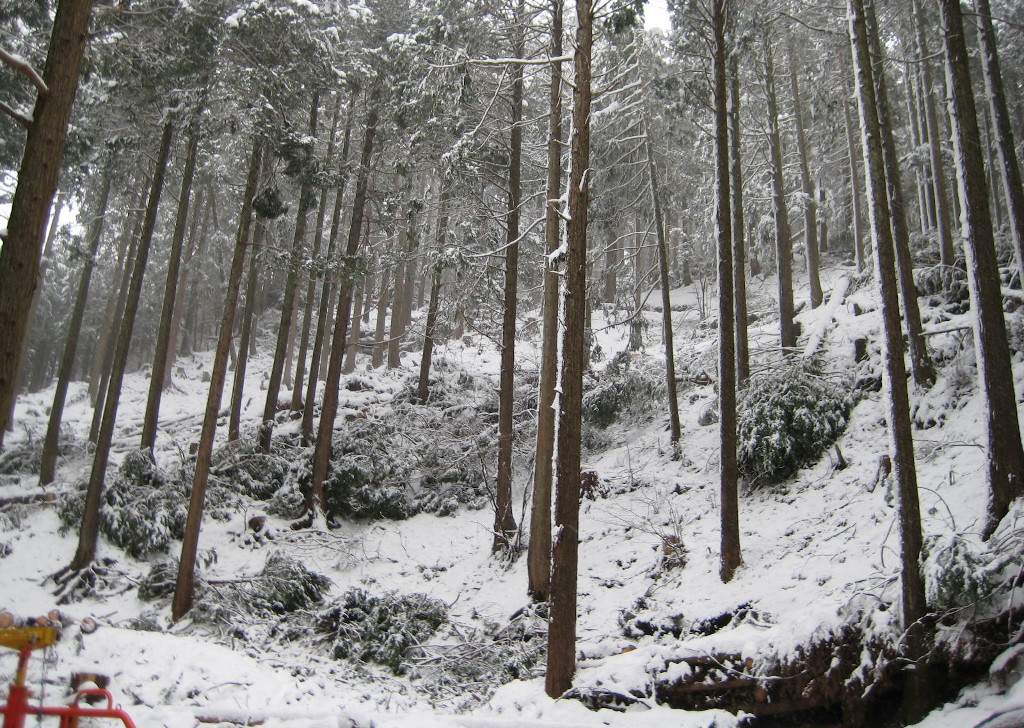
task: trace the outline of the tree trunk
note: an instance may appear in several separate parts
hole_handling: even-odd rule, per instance
[[[383,365],[386,346],[384,338],[386,319],[389,297],[389,268],[382,268],[380,286],[377,298],[377,312],[375,329],[374,346],[372,354],[371,366],[375,369]]]
[[[942,160],[940,143],[941,133],[936,112],[929,57],[930,53],[926,40],[925,21],[919,0],[911,0],[914,14],[918,56],[920,61],[923,85],[922,94],[924,99],[926,128],[929,144],[929,159],[933,177],[937,225],[939,234],[940,261],[943,266],[952,266],[955,261],[955,255],[946,181]]]
[[[897,272],[903,312],[908,335],[912,375],[917,386],[930,387],[935,381],[936,373],[922,333],[923,329],[913,275],[913,265],[899,163],[899,158],[893,134],[883,62],[878,33],[873,0],[866,0],[865,5],[869,44],[873,65],[872,76],[875,87],[876,112],[879,118],[884,169],[897,266]]]
[[[514,375],[517,320],[519,237],[522,196],[522,164],[523,64],[515,63],[511,69],[511,97],[510,142],[504,283],[504,296],[500,361],[496,500],[492,551],[496,553],[509,550],[516,531],[516,524],[512,512]],[[525,52],[525,1],[521,0],[517,4],[512,54],[514,58],[522,58]]]
[[[804,231],[805,253],[809,284],[809,302],[812,309],[822,304],[823,296],[819,276],[819,254],[817,234],[817,203],[814,182],[810,172],[809,158],[802,115],[802,105],[798,82],[800,60],[791,36],[789,51],[791,91],[793,98],[793,107],[803,196],[801,206],[804,212]]]
[[[791,235],[785,196],[785,185],[783,173],[783,157],[775,84],[774,65],[770,38],[766,35],[763,40],[768,121],[768,137],[770,149],[772,184],[773,188],[780,326],[780,336],[783,353],[788,354],[796,348],[797,339],[794,312]]]
[[[89,254],[84,263],[73,310],[70,318],[49,418],[41,456],[39,486],[46,486],[54,480],[60,429],[68,386],[71,379],[77,347],[86,308],[91,278],[105,222],[113,173],[113,157],[108,157],[104,165],[98,198],[95,203],[93,217],[89,220],[88,235]]]
[[[963,222],[970,300],[975,319],[974,334],[980,380],[986,406],[990,489],[987,519],[983,533],[988,539],[1008,511],[1010,503],[1024,492],[1024,453],[1021,443],[1011,364],[1005,329],[993,230],[989,212],[985,173],[960,6],[958,0],[939,0],[945,47],[947,83],[950,91],[950,112],[958,180],[965,206]]]
[[[182,292],[182,296],[176,297],[176,301],[169,334],[167,354],[162,385],[164,390],[168,389],[172,382],[172,371],[178,348],[182,320],[185,308],[185,302],[189,300],[189,285],[191,281],[192,261],[197,251],[200,228],[200,218],[203,218],[203,232],[205,236],[205,226],[209,216],[209,206],[205,189],[201,188],[198,193],[188,235],[185,257],[182,263],[183,270],[178,286]]]
[[[990,113],[994,123],[995,135],[1004,194],[1009,212],[1009,220],[1018,270],[1024,282],[1024,188],[1016,154],[1016,147],[1000,68],[995,31],[993,23],[989,0],[974,0],[978,23],[981,52],[981,61]]]
[[[645,125],[644,142],[658,245],[658,254],[662,299],[663,337],[666,361],[666,382],[670,419],[670,435],[673,448],[673,459],[678,459],[681,455],[680,447],[681,429],[676,388],[675,360],[671,305],[671,293],[669,281],[669,267],[668,246],[662,213],[660,187],[651,138],[651,128],[649,111],[645,105],[644,113]]]
[[[200,134],[199,117],[201,110],[197,110],[189,131],[186,156],[168,262],[164,294],[157,336],[141,439],[141,448],[153,450],[157,432],[159,411],[165,373],[168,362],[172,318],[176,299],[182,251],[187,225],[188,212]]]
[[[260,168],[262,144],[255,139],[243,197],[231,266],[226,286],[225,299],[198,450],[172,606],[172,620],[177,622],[191,609],[194,595],[194,578],[199,536],[219,411],[227,372],[228,352],[231,343],[239,289],[252,219],[252,199],[256,194]]]
[[[400,350],[400,341],[404,332],[404,317],[402,311],[402,305],[405,299],[405,287],[407,262],[405,258],[407,241],[409,236],[408,229],[409,220],[406,220],[402,229],[399,234],[397,243],[400,259],[396,264],[394,276],[394,286],[391,298],[391,321],[388,331],[388,339],[386,345],[388,370],[401,367]]]
[[[77,88],[81,60],[87,38],[92,0],[58,0],[56,8],[47,57],[42,76],[48,92],[40,93],[36,101],[28,131],[7,226],[7,237],[0,253],[0,450],[16,393],[18,359],[26,332],[27,314],[37,282],[44,233],[57,185],[71,111]]]
[[[581,444],[582,378],[586,357],[585,342],[586,273],[589,182],[586,173],[590,165],[591,60],[593,42],[593,6],[591,0],[576,0],[577,26],[574,57],[575,79],[573,86],[573,118],[569,191],[568,253],[566,262],[564,304],[565,325],[563,329],[557,443],[555,525],[548,634],[548,655],[544,690],[555,699],[570,689],[575,669],[575,659]]]
[[[891,225],[880,126],[863,0],[848,0],[849,32],[853,57],[867,182],[869,216],[875,250],[875,268],[881,302],[884,333],[884,361],[890,437],[898,489],[901,545],[902,625],[908,631],[907,652],[911,661],[922,657],[924,645],[921,622],[926,610],[925,592],[920,566],[922,539],[916,475],[898,298],[893,235]],[[904,702],[908,719],[918,720],[914,714],[923,707],[925,695],[924,666],[920,665],[910,676]]]
[[[343,172],[334,198],[331,226],[325,258],[326,266],[319,304],[316,333],[310,361],[309,374],[301,427],[302,441],[307,445],[312,441],[315,398],[317,387],[317,379],[324,379],[326,375],[324,351],[327,346],[329,321],[332,309],[333,285],[337,275],[333,270],[336,255],[335,248],[340,229],[342,205],[348,176],[348,172]],[[355,103],[353,98],[349,102],[340,160],[345,170],[350,147],[351,131]]]
[[[313,458],[311,483],[307,503],[308,517],[312,525],[323,519],[324,483],[327,475],[331,451],[333,429],[337,412],[342,362],[348,325],[353,286],[351,270],[342,270],[338,301],[329,360],[328,374]],[[359,251],[360,235],[367,196],[367,188],[378,118],[375,89],[367,117],[363,140],[360,165],[358,170],[348,237],[345,252],[345,260],[353,260]]]
[[[69,568],[75,572],[88,566],[95,557],[102,492],[112,441],[122,383],[124,375],[149,252],[152,239],[173,136],[173,122],[167,121],[164,125],[162,137],[141,236],[139,242],[109,380],[105,393],[102,419],[96,442],[96,448],[88,485],[78,547]]]
[[[274,358],[268,384],[262,423],[259,432],[259,448],[266,453],[270,453],[272,436],[278,404],[278,400],[292,333],[292,325],[302,249],[307,227],[307,212],[311,206],[313,194],[312,182],[304,171],[286,280],[280,321]],[[319,92],[313,92],[309,123],[309,136],[315,138],[317,131],[317,116],[319,105]]]
[[[427,404],[429,392],[429,379],[438,313],[448,222],[448,209],[449,187],[442,178],[442,188],[439,194],[439,207],[435,237],[437,257],[432,268],[431,283],[424,340],[417,390],[417,401],[422,404]]]
[[[733,271],[732,249],[733,233],[731,226],[728,106],[729,82],[727,77],[726,8],[728,0],[713,0],[712,11],[716,165],[717,188],[716,221],[717,246],[719,335],[719,388],[721,547],[720,578],[724,583],[730,582],[741,562],[741,549],[738,510],[738,490],[736,388]],[[794,82],[794,100],[799,118],[799,94]],[[805,217],[808,230],[813,230],[814,218]],[[808,249],[817,252],[817,245],[808,243]],[[791,76],[796,77],[795,64]]]
[[[22,345],[18,360],[17,380],[19,388],[32,390],[46,385],[45,375],[40,379],[39,374],[46,372],[46,360],[36,356],[35,374],[30,384],[28,375],[29,369],[28,362],[30,346],[39,300],[53,253],[53,247],[59,225],[60,213],[67,201],[66,192],[58,191],[53,204],[37,277],[37,284],[33,294],[27,317]],[[16,396],[11,402],[11,411],[7,420],[9,431],[13,423],[13,413],[16,402]]]
[[[561,87],[562,61],[551,61],[549,99],[549,121],[547,147],[547,174],[545,196],[545,258],[543,268],[543,314],[538,411],[528,563],[528,593],[535,602],[548,601],[551,576],[551,511],[555,416],[555,391],[557,375],[558,300],[559,278],[555,265],[550,258],[560,243],[561,218],[557,202],[561,196],[563,130]],[[551,34],[551,59],[561,58],[562,53],[564,0],[551,0],[552,19]]]
[[[105,393],[105,378],[109,370],[109,363],[111,355],[114,322],[120,319],[130,273],[130,261],[134,259],[135,243],[139,236],[144,215],[142,206],[149,185],[140,181],[138,190],[129,204],[125,222],[120,232],[117,261],[108,283],[109,292],[96,347],[93,354],[89,377],[89,393],[91,402],[94,407],[99,407]],[[95,441],[95,431],[89,437],[90,441]],[[94,430],[98,428],[98,421],[94,426]],[[148,175],[146,182],[152,177]]]
[[[291,410],[295,411],[304,410],[302,399],[307,352],[309,345],[313,311],[316,298],[316,284],[318,276],[326,282],[326,276],[315,267],[308,277],[305,299],[305,307],[295,374],[295,380],[292,390]],[[321,192],[315,228],[313,246],[310,257],[316,267],[320,255],[328,197],[328,191],[325,187]],[[333,117],[326,155],[326,163],[329,167],[333,160],[337,130],[341,109],[341,100],[339,96]],[[311,362],[309,379],[315,381],[315,370]]]
[[[850,178],[852,218],[856,270],[859,273],[863,271],[865,263],[865,254],[863,240],[863,226],[861,216],[861,192],[857,161],[857,150],[849,106],[845,97],[843,102],[843,108],[848,150],[848,162]],[[844,89],[847,84],[844,77]]]
[[[730,164],[731,206],[732,260],[735,315],[735,354],[736,378],[739,389],[744,387],[750,374],[749,361],[747,304],[746,295],[746,279],[745,232],[743,202],[743,182],[741,160],[740,88],[738,62],[734,54],[730,60],[730,110],[731,132]]]
[[[255,307],[260,275],[260,263],[259,256],[266,234],[265,225],[260,222],[257,216],[252,237],[252,243],[249,247],[249,265],[239,337],[238,353],[233,375],[228,432],[228,441],[238,440],[240,436],[240,423],[244,394],[244,385],[249,355],[248,350],[253,331],[256,305]]]
[[[361,333],[361,325],[366,281],[362,280],[359,285],[354,298],[352,318],[350,325],[350,330],[347,335],[348,338],[342,372],[344,374],[350,374],[355,371],[359,340]],[[369,238],[364,235],[364,249]]]

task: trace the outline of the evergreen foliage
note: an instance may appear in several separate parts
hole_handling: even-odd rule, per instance
[[[148,451],[135,449],[127,454],[117,475],[110,479],[104,491],[99,523],[100,531],[113,543],[135,558],[165,551],[171,542],[182,539],[187,513],[188,488],[178,479],[169,479],[157,468]],[[58,512],[66,531],[80,526],[84,510],[85,491],[78,491],[63,500]]]
[[[635,357],[631,352],[622,351],[611,358],[602,375],[583,395],[583,416],[586,422],[603,429],[625,416],[636,417],[647,413],[665,399],[665,384],[663,372],[659,372],[648,357]]]
[[[752,482],[766,483],[775,482],[791,475],[800,468],[816,461],[844,431],[856,399],[848,388],[825,378],[820,363],[801,360],[786,363],[752,377],[749,384],[743,391],[738,410],[738,462],[741,473]]]
[[[422,594],[404,595],[392,592],[375,595],[354,587],[347,592],[338,603],[317,616],[315,631],[323,636],[335,659],[350,659],[388,666],[396,675],[406,672],[406,650],[427,641],[447,619],[447,606],[442,602]]]

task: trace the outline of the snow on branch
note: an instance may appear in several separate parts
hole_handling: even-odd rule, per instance
[[[431,64],[431,68],[443,69],[460,67],[464,65],[495,66],[522,65],[548,65],[554,63],[572,61],[573,55],[562,55],[564,56],[554,57],[546,56],[542,58],[531,59],[517,58],[479,58],[473,59],[469,58],[454,63],[446,64]]]
[[[31,82],[36,88],[39,94],[44,97],[48,95],[49,91],[48,87],[39,74],[28,61],[17,55],[10,53],[2,48],[0,48],[0,60],[13,69],[22,73],[29,78]]]
[[[11,107],[2,101],[0,101],[0,112],[6,113],[13,118],[19,123],[26,128],[30,127],[32,122],[30,118],[21,112]]]

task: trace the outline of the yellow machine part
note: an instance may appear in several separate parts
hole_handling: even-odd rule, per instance
[[[44,626],[34,626],[30,627],[14,627],[0,629],[0,646],[20,650],[29,645],[33,649],[41,649],[54,644],[58,641],[60,634],[58,630],[52,627]]]

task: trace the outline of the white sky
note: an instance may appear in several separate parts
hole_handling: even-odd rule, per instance
[[[669,16],[666,4],[666,0],[648,0],[645,9],[645,27],[648,29],[659,29],[667,31],[670,29],[670,23]]]

